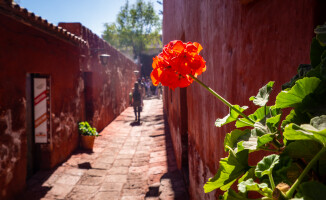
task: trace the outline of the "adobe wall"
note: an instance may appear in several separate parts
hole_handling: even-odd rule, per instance
[[[270,1],[256,0],[246,5],[245,1],[231,0],[179,0],[171,1],[165,0],[163,6],[163,45],[172,40],[195,41],[200,43],[204,48],[201,54],[207,62],[207,70],[198,78],[234,104],[247,105],[253,108],[253,104],[248,100],[250,96],[256,95],[259,88],[271,80],[275,80],[274,93],[271,98],[271,103],[274,103],[276,92],[280,91],[281,85],[286,82],[294,75],[299,64],[309,63],[310,43],[313,36],[313,28],[321,21],[319,17],[319,1],[303,0],[299,2],[288,0],[278,0]],[[180,168],[182,145],[180,138],[180,127],[181,121],[187,121],[187,127],[184,131],[188,133],[188,153],[189,175],[190,182],[189,191],[192,199],[213,199],[218,198],[214,191],[204,195],[203,186],[206,181],[215,174],[218,168],[219,159],[226,156],[223,147],[224,137],[234,126],[232,125],[220,128],[215,128],[214,123],[217,118],[221,118],[228,114],[228,108],[218,101],[208,92],[198,84],[194,83],[186,89],[186,100],[183,104],[188,108],[184,111],[180,111],[180,102],[182,98],[182,90],[176,89],[174,93],[164,87],[164,109],[168,116],[178,165]]]
[[[79,65],[78,46],[58,39],[36,29],[16,21],[11,18],[0,14],[0,31],[1,35],[0,40],[0,66],[1,70],[0,77],[0,144],[1,148],[0,183],[0,199],[16,194],[24,188],[26,180],[27,164],[27,123],[30,119],[26,113],[29,106],[27,102],[27,74],[32,73],[46,74],[51,76],[51,107],[53,147],[50,144],[38,145],[40,149],[38,163],[41,165],[36,168],[50,168],[66,159],[77,146],[78,142],[77,122],[82,119],[80,108],[82,86],[80,79]]]
[[[82,74],[88,73],[87,76],[91,76],[90,81],[83,79],[86,81],[85,86],[88,90],[85,94],[87,99],[86,114],[86,119],[99,130],[102,130],[107,124],[115,119],[129,104],[129,94],[136,80],[134,72],[136,70],[141,70],[135,64],[135,63],[126,57],[103,40],[79,23],[61,23],[58,25],[64,28],[85,40],[88,44],[87,48],[82,49],[80,61]],[[99,57],[102,54],[109,54],[110,56],[107,65],[103,66],[100,62]]]
[[[168,90],[165,88],[165,94],[163,95],[163,99],[165,107],[165,113],[168,117],[167,119],[169,123],[174,125],[170,127],[171,135],[175,152],[175,155],[177,163],[178,169],[185,167],[187,168],[187,161],[188,163],[187,157],[188,152],[187,145],[188,141],[187,128],[187,105],[186,94],[187,90],[183,88],[183,89],[178,88],[173,92],[172,90]]]
[[[0,3],[0,123],[0,199],[11,199],[23,191],[26,185],[30,147],[28,145],[28,134],[32,134],[31,127],[31,105],[28,101],[30,89],[28,74],[45,74],[51,76],[51,117],[52,143],[35,145],[36,151],[34,156],[38,160],[34,170],[52,168],[67,159],[78,146],[79,138],[77,123],[81,121],[88,120],[100,131],[125,109],[128,105],[129,99],[128,95],[131,90],[136,79],[134,72],[137,68],[135,64],[110,46],[82,25],[77,23],[80,35],[84,40],[77,38],[61,28],[57,27],[17,6],[14,8]],[[101,53],[111,54],[108,65],[102,66],[97,55]],[[92,49],[106,48],[105,52],[97,52]]]

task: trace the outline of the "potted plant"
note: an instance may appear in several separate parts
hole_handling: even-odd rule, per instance
[[[79,132],[81,135],[81,144],[82,148],[86,149],[87,150],[92,150],[93,148],[95,137],[99,136],[98,131],[97,133],[96,128],[90,126],[88,122],[84,121],[86,122],[81,122],[78,124]]]

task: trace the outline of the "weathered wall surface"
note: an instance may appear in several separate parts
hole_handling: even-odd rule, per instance
[[[175,133],[171,135],[175,152],[176,159],[178,168],[180,169],[186,167],[187,171],[188,162],[187,158],[188,150],[187,146],[188,142],[187,127],[187,108],[186,93],[186,89],[177,88],[174,92],[165,89],[166,95],[164,95],[163,100],[165,104],[168,109],[168,112],[164,112],[168,115],[168,120],[169,124],[174,124],[170,128],[171,133]]]
[[[297,66],[302,63],[309,63],[310,42],[313,36],[313,30],[319,19],[318,6],[320,1],[303,0],[299,2],[288,0],[279,0],[269,1],[257,0],[247,4],[243,4],[239,1],[221,0],[179,0],[171,1],[165,0],[163,6],[163,45],[172,40],[195,41],[201,43],[204,49],[201,54],[207,62],[207,70],[198,78],[210,86],[221,95],[234,104],[254,106],[248,101],[249,97],[257,94],[259,88],[271,80],[276,81],[274,88],[275,92],[270,101],[274,102],[276,92],[280,91],[281,85],[289,80],[296,72]],[[180,151],[180,121],[187,120],[188,146],[188,157],[190,184],[189,191],[192,199],[215,199],[217,195],[213,192],[204,195],[203,184],[217,172],[219,159],[226,156],[223,147],[224,135],[233,128],[233,125],[220,128],[214,126],[215,119],[224,117],[228,112],[228,108],[218,101],[198,84],[194,83],[186,89],[186,111],[180,112],[181,90],[177,88],[174,93],[164,88],[164,110],[168,114],[170,127],[178,162],[181,163]],[[188,116],[184,120],[181,116]]]
[[[135,63],[126,57],[103,40],[79,23],[61,23],[58,25],[64,28],[85,40],[88,44],[87,48],[81,50],[81,56],[80,60],[81,64],[81,71],[84,75],[85,85],[86,89],[85,96],[87,100],[86,113],[86,119],[99,130],[101,130],[110,122],[120,114],[129,104],[129,93],[136,79],[134,72],[135,70],[139,70]],[[100,62],[99,57],[102,54],[109,54],[110,56],[107,65],[103,66]]]
[[[31,119],[26,116],[27,102],[26,94],[27,74],[32,73],[49,74],[51,78],[52,127],[53,145],[42,145],[39,159],[40,168],[49,168],[54,166],[65,159],[78,145],[77,121],[81,119],[80,110],[80,105],[76,103],[81,97],[78,90],[80,73],[79,71],[78,46],[57,39],[45,33],[25,25],[5,16],[0,15],[1,19],[0,34],[1,32],[0,42],[1,46],[0,51],[0,66],[1,70],[0,77],[0,95],[1,93],[0,104],[1,115],[0,141],[1,149],[0,198],[21,191],[25,184],[27,160],[27,134],[26,127],[27,121]]]
[[[80,24],[72,24],[71,27],[79,27],[79,35],[83,40],[58,27],[57,27],[17,6],[5,4],[0,0],[0,125],[0,199],[11,199],[25,188],[27,174],[32,172],[28,170],[28,163],[33,162],[28,156],[28,152],[34,154],[33,157],[38,159],[34,163],[33,170],[51,168],[68,158],[72,151],[78,147],[79,137],[77,123],[88,119],[100,131],[128,106],[128,95],[136,79],[133,71],[138,68],[135,64]],[[51,107],[52,141],[47,144],[34,145],[34,152],[28,144],[28,139],[32,133],[31,126],[31,106],[28,100],[30,95],[29,74],[33,73],[51,75]],[[101,53],[106,53],[111,55],[108,65],[102,66],[97,55]],[[105,48],[105,52],[94,51],[92,50]]]

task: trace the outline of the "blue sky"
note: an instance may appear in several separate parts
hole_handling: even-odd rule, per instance
[[[26,8],[30,11],[56,25],[60,22],[78,22],[82,23],[85,27],[89,28],[94,33],[100,36],[104,30],[104,23],[115,22],[117,14],[119,13],[121,7],[125,4],[126,0],[15,0],[20,6]],[[155,1],[157,0],[144,0],[147,2],[152,2],[156,11],[162,10],[162,6]],[[134,4],[137,0],[129,0],[129,4]]]

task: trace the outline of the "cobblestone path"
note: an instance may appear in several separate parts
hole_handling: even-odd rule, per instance
[[[169,134],[165,127],[162,108],[162,101],[157,99],[144,100],[144,108],[141,114],[141,124],[132,123],[134,119],[133,108],[129,107],[100,133],[102,135],[95,140],[94,149],[92,153],[79,150],[72,155],[68,160],[53,170],[47,171],[40,171],[36,174],[28,181],[26,192],[18,199],[25,199],[29,200],[40,199],[71,199],[86,200],[90,199],[101,200],[124,200],[157,199],[170,200],[174,199],[187,200],[188,196],[184,181],[181,175],[177,169],[171,141]]]

